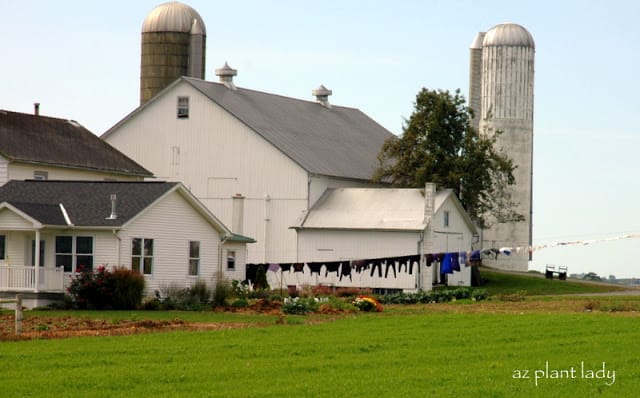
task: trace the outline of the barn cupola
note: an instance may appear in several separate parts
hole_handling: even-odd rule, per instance
[[[327,89],[324,85],[320,85],[319,87],[313,90],[312,91],[312,95],[316,96],[316,101],[320,104],[327,108],[331,108],[331,106],[328,100],[328,96],[332,95],[332,90]]]
[[[237,75],[237,70],[230,67],[226,61],[224,66],[215,70],[215,74],[219,77],[219,81],[225,85],[228,88],[235,91],[236,87],[233,81],[233,77]]]

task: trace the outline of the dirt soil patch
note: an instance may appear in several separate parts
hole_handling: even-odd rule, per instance
[[[67,317],[27,316],[23,319],[22,334],[18,336],[15,335],[15,322],[13,314],[1,314],[0,319],[0,341],[13,340],[46,339],[67,338],[81,336],[104,336],[127,335],[154,332],[182,330],[196,331],[201,330],[215,330],[254,327],[257,324],[237,323],[190,323],[179,319],[171,320],[142,320],[138,321],[128,320],[111,321],[67,316]]]

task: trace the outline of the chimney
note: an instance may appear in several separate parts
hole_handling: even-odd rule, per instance
[[[436,184],[427,182],[425,185],[425,191],[424,196],[425,200],[424,215],[424,220],[425,224],[429,223],[434,214],[435,208],[435,204]]]
[[[239,234],[243,234],[244,210],[244,198],[241,194],[237,193],[232,199],[232,223],[231,228],[233,233]]]
[[[317,89],[312,90],[312,95],[316,96],[316,101],[322,105],[327,108],[331,108],[331,106],[328,100],[328,96],[332,95],[332,90],[328,90],[324,85],[320,85]]]
[[[225,62],[223,67],[215,70],[216,76],[219,76],[219,81],[225,85],[228,88],[232,90],[236,90],[236,86],[233,82],[233,77],[237,75],[237,70],[233,69]]]
[[[111,220],[113,220],[117,219],[116,206],[116,198],[117,200],[116,194],[112,194],[110,195],[111,205],[111,212],[110,216],[105,219]]]
[[[34,105],[34,115],[39,116],[39,112],[40,104],[39,102],[35,102]]]

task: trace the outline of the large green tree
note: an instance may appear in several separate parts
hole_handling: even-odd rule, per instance
[[[472,113],[458,89],[453,93],[443,90],[431,90],[423,88],[416,97],[414,113],[404,123],[402,136],[389,138],[384,144],[378,157],[379,165],[372,180],[379,182],[385,181],[399,187],[424,187],[426,182],[434,182],[438,187],[453,189],[468,213],[481,227],[486,227],[495,222],[521,221],[524,217],[515,211],[517,204],[511,200],[509,186],[515,183],[513,172],[515,167],[506,154],[496,149],[495,143],[498,132],[492,135],[479,134],[471,125]]]

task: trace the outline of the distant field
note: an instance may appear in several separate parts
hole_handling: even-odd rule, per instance
[[[546,279],[538,275],[524,275],[493,271],[486,268],[481,268],[481,276],[486,282],[485,286],[491,295],[508,294],[514,294],[520,292],[524,292],[528,295],[550,295],[598,293],[610,292],[624,290],[624,287],[617,286],[612,284],[593,283],[571,280]]]
[[[587,299],[510,302],[495,301],[389,307],[383,313],[346,315],[330,321],[325,317],[288,317],[288,325],[275,325],[275,318],[226,314],[192,313],[193,321],[206,322],[222,316],[221,321],[273,322],[272,326],[203,332],[172,332],[113,337],[92,337],[0,343],[0,383],[2,396],[65,397],[168,396],[257,397],[406,397],[410,396],[469,397],[568,397],[585,396],[634,397],[640,388],[640,346],[637,342],[640,318],[634,310],[640,303],[637,298],[604,298],[596,302]],[[124,312],[120,313],[91,313],[116,318],[151,316],[157,318],[183,317],[185,313],[155,312]],[[588,306],[598,306],[609,303],[605,310],[622,312],[585,311]]]

